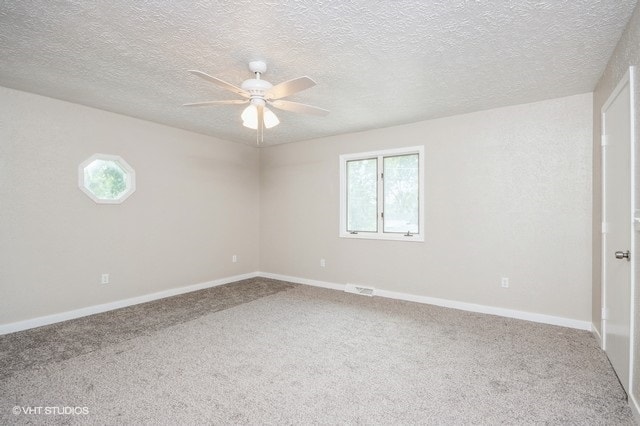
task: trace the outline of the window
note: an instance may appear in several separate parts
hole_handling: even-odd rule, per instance
[[[423,164],[424,150],[422,146],[346,155],[340,155],[340,236],[347,238],[360,238],[417,241],[424,241],[424,177]]]
[[[97,203],[108,203],[112,204],[121,203],[133,193],[135,189],[135,172],[128,163],[118,156],[103,154],[95,154],[80,165],[79,170],[79,188]]]

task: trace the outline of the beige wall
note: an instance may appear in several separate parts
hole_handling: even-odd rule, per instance
[[[640,6],[637,6],[607,66],[594,91],[593,106],[593,211],[593,292],[592,317],[594,327],[601,332],[601,258],[602,242],[600,230],[602,218],[601,209],[602,197],[600,137],[601,131],[601,109],[613,90],[631,66],[640,66]],[[640,71],[637,67],[635,71],[636,91],[635,95],[636,103],[636,135],[640,135],[640,119],[637,115],[640,110]],[[640,359],[640,309],[636,309],[635,328],[635,360]],[[633,392],[636,400],[640,400],[640,363],[636,363],[633,376]],[[635,282],[636,306],[640,305],[640,281]],[[635,233],[636,247],[640,247],[640,235]],[[634,177],[637,183],[640,179],[640,174]],[[636,262],[640,260],[640,254],[636,253]],[[640,165],[640,158],[636,158],[636,163]],[[638,193],[635,198],[640,200]],[[640,185],[635,186],[640,190]]]
[[[0,87],[0,324],[28,319],[258,270],[258,151],[254,148],[78,105]],[[121,155],[137,172],[137,191],[121,205],[98,205],[77,188],[77,166],[95,152]],[[111,273],[111,284],[99,285],[101,273]],[[231,264],[231,254],[238,254],[240,262]]]
[[[255,148],[23,92],[0,88],[0,236],[0,325],[258,270],[337,283],[359,283],[389,290],[588,321],[591,317],[591,94],[582,95],[440,119],[391,128],[264,148],[259,152]],[[414,145],[424,144],[426,156],[426,243],[412,243],[338,239],[338,158],[339,154]],[[77,188],[77,165],[95,152],[122,155],[137,171],[137,191],[121,205],[97,205]],[[99,285],[100,273],[111,273],[111,285]],[[510,289],[499,288],[502,275],[511,279]],[[238,254],[240,263],[230,263],[231,254]],[[327,259],[327,267],[320,268],[320,257]]]
[[[355,283],[388,290],[544,314],[585,321],[591,320],[591,191],[592,95],[585,94],[536,103],[503,108],[383,129],[270,147],[261,150],[260,271],[343,284]],[[426,241],[422,243],[342,239],[338,238],[339,190],[339,154],[415,145],[425,145],[426,163]],[[501,276],[510,277],[511,287],[505,290],[500,287]],[[320,258],[326,258],[326,268],[320,268]]]

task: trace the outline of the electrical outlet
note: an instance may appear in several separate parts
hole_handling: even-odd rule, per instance
[[[320,261],[320,266],[322,267],[326,267],[326,262],[324,258],[321,258]]]
[[[104,284],[108,284],[110,281],[110,275],[107,273],[103,273],[101,276],[101,283]]]
[[[509,288],[509,278],[505,277],[502,277],[501,280],[501,287],[504,288]]]
[[[237,263],[238,260],[237,255],[234,254],[232,257],[232,261],[233,263]]]

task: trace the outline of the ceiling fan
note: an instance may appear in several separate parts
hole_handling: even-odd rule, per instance
[[[283,98],[312,87],[316,84],[312,79],[306,76],[300,77],[278,84],[274,86],[260,77],[267,69],[266,63],[262,61],[251,61],[248,68],[254,73],[255,78],[245,80],[239,87],[197,70],[188,70],[193,74],[220,87],[236,94],[246,99],[209,101],[183,104],[184,106],[197,107],[201,106],[249,104],[244,110],[241,115],[245,127],[257,130],[257,144],[263,142],[263,137],[264,128],[271,128],[279,124],[279,118],[266,106],[269,105],[285,111],[323,116],[327,115],[329,111],[318,107],[285,100]]]

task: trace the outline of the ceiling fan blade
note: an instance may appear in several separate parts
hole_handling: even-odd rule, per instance
[[[330,111],[320,108],[313,106],[295,102],[283,100],[274,100],[269,102],[270,104],[279,109],[297,113],[309,114],[313,115],[326,116]]]
[[[265,97],[268,99],[279,99],[293,94],[312,87],[317,84],[310,78],[306,76],[297,78],[293,79],[276,85],[268,91]]]
[[[193,106],[197,107],[202,106],[221,105],[234,104],[244,104],[249,102],[248,98],[247,100],[231,100],[209,101],[183,104],[183,106],[187,106],[191,107]]]
[[[264,126],[264,106],[262,105],[258,105],[257,108],[258,117],[257,136],[257,143],[259,144],[263,142]]]
[[[196,70],[189,70],[189,72],[203,79],[213,83],[217,85],[217,86],[235,93],[241,96],[248,98],[250,94],[242,89],[230,83],[224,81],[216,77],[211,76],[203,72]]]

